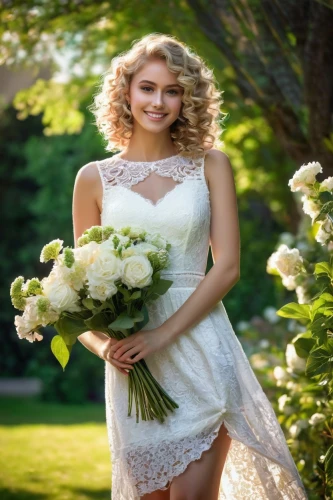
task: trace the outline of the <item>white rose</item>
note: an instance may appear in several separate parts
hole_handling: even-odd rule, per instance
[[[75,260],[79,260],[83,265],[85,267],[86,267],[94,262],[97,257],[99,253],[100,248],[100,244],[94,241],[93,241],[86,244],[81,247],[80,247],[73,249]]]
[[[296,350],[294,344],[288,343],[286,349],[286,361],[288,366],[288,370],[289,372],[293,372],[304,371],[306,366],[306,361],[302,358],[297,355]]]
[[[102,302],[106,300],[116,294],[118,290],[116,284],[115,286],[114,282],[108,283],[110,282],[105,282],[98,285],[89,285],[89,290],[90,296],[94,299],[102,301]]]
[[[88,281],[89,287],[96,286],[105,285],[105,283],[112,283],[121,277],[121,273],[120,264],[121,260],[113,254],[108,246],[102,246],[105,244],[101,244],[100,252],[93,263],[89,265],[86,272]]]
[[[326,420],[326,416],[324,414],[320,413],[316,413],[312,415],[309,420],[310,425],[315,426],[325,421]]]
[[[331,222],[328,218],[321,222],[318,230],[315,236],[316,241],[320,243],[323,246],[331,235],[332,233],[332,224]]]
[[[138,243],[138,244],[133,246],[134,251],[136,255],[146,255],[150,252],[152,251],[155,252],[158,250],[155,246],[149,243],[143,242],[142,243]]]
[[[303,259],[300,254],[298,248],[290,249],[283,243],[274,254],[274,259],[275,265],[280,274],[286,276],[296,276],[300,272]]]
[[[319,192],[326,191],[332,191],[333,189],[333,177],[329,177],[327,178],[321,182],[320,189],[319,187]]]
[[[45,296],[50,300],[51,306],[56,312],[61,313],[62,311],[75,312],[81,310],[78,304],[79,298],[78,293],[70,286],[61,279],[61,274],[58,268],[55,267],[51,272],[49,276],[41,281],[42,284],[43,294]]]
[[[123,283],[127,285],[129,289],[136,287],[141,288],[145,287],[152,283],[152,279],[153,269],[149,261],[145,256],[141,255],[136,255],[128,258],[122,261],[121,265],[122,275],[122,279]]]
[[[316,180],[315,176],[319,173],[322,172],[322,168],[319,162],[309,162],[308,164],[302,165],[298,171],[296,171],[292,179],[289,180],[288,184],[292,192],[300,191],[309,196],[312,192],[313,185]]]
[[[311,217],[312,221],[313,222],[315,218],[319,213],[321,207],[313,200],[309,198],[305,195],[303,195],[301,199],[303,203],[303,212]]]
[[[155,234],[151,234],[147,235],[146,240],[149,244],[150,243],[158,248],[162,249],[166,249],[167,243],[166,239],[162,237],[159,233],[153,233]]]

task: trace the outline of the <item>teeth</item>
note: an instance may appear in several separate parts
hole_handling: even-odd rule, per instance
[[[164,116],[164,114],[155,114],[146,112],[149,116],[153,117],[160,118]]]

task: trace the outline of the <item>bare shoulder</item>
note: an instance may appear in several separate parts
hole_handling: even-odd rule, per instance
[[[224,181],[228,178],[233,180],[233,173],[231,164],[228,155],[222,151],[215,149],[211,149],[206,153],[205,160],[205,174],[209,188],[223,181]]]
[[[96,203],[101,212],[102,202],[103,188],[96,162],[93,161],[88,163],[81,167],[77,173],[75,183],[75,189],[80,191],[83,195],[89,196],[93,196]]]

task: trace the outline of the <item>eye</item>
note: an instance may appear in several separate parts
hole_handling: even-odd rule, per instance
[[[173,96],[174,95],[177,95],[178,93],[178,91],[174,89],[170,89],[172,90],[169,90],[169,92],[174,92]]]
[[[141,87],[141,89],[145,91],[146,91],[146,89],[152,90],[152,88],[147,86]]]

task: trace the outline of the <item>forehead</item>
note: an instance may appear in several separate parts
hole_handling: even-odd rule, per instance
[[[177,83],[177,75],[169,70],[165,61],[160,59],[154,59],[146,62],[134,75],[132,81],[138,82],[142,80],[147,80],[158,83],[166,85],[170,84]]]

